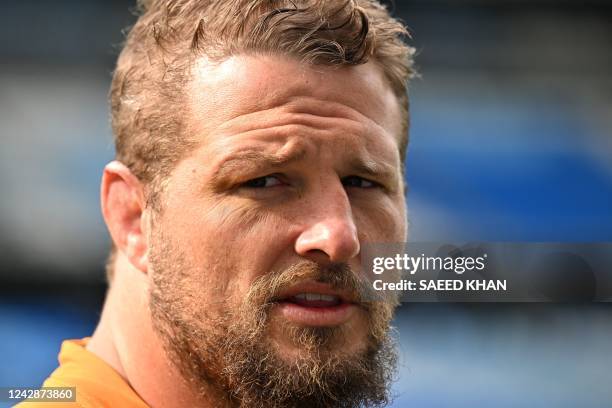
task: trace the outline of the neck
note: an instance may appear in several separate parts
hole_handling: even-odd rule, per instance
[[[183,407],[187,406],[207,408],[229,406],[223,393],[210,387],[207,392],[197,391],[199,387],[192,386],[185,380],[176,366],[172,364],[165,352],[162,342],[152,323],[148,303],[148,290],[149,280],[146,274],[134,268],[122,255],[118,254],[115,264],[115,273],[105,302],[100,321],[86,349],[96,355],[116,370],[147,404],[152,407]]]

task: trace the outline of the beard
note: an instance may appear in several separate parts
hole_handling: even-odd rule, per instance
[[[196,277],[200,271],[186,264],[186,258],[164,238],[154,239],[150,255],[152,274],[149,305],[154,328],[162,341],[166,354],[192,388],[202,396],[214,394],[227,406],[246,407],[342,407],[385,406],[389,400],[389,388],[394,375],[397,358],[395,345],[389,333],[390,325],[397,299],[382,299],[374,294],[368,281],[359,278],[346,264],[320,265],[310,261],[302,261],[284,270],[269,272],[254,281],[240,305],[224,305],[213,309],[202,303],[201,286],[197,285]],[[351,294],[366,320],[366,333],[352,333],[346,324],[336,327],[316,327],[292,325],[274,318],[272,312],[281,291],[302,281],[317,281]],[[272,339],[271,332],[272,327],[298,351],[290,357],[283,356],[277,342]],[[359,343],[358,349],[347,353],[348,345]]]

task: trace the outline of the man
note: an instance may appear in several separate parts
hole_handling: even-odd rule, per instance
[[[365,242],[405,241],[406,221],[402,171],[408,124],[406,83],[412,74],[412,49],[404,44],[405,28],[374,0],[300,1],[247,0],[169,1],[158,0],[141,3],[142,14],[128,36],[113,78],[111,100],[117,159],[105,167],[101,187],[102,211],[114,244],[108,267],[110,286],[99,325],[91,338],[63,343],[59,366],[44,386],[75,386],[79,406],[144,407],[328,407],[376,406],[386,404],[396,356],[387,331],[397,301],[371,298],[359,251]]]

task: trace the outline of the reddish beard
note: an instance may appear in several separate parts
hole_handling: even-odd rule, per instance
[[[387,403],[389,386],[395,369],[396,354],[392,341],[388,334],[390,322],[396,303],[395,299],[377,299],[370,291],[371,286],[344,264],[335,264],[324,267],[309,261],[302,262],[282,271],[263,275],[252,284],[242,304],[234,308],[227,306],[224,313],[213,316],[204,310],[195,310],[190,300],[198,294],[184,292],[194,286],[189,280],[195,275],[183,266],[177,252],[168,250],[167,243],[161,243],[161,252],[153,251],[151,258],[153,267],[150,306],[154,326],[161,338],[169,358],[179,369],[187,381],[197,387],[201,393],[210,392],[211,387],[224,396],[228,405],[248,407],[258,406],[275,407],[326,407],[381,406]],[[284,324],[281,331],[289,342],[300,351],[298,356],[288,361],[279,354],[277,346],[270,337],[271,311],[280,292],[301,281],[318,281],[349,293],[359,306],[366,321],[367,333],[350,333],[346,327],[307,327]],[[344,351],[346,345],[358,340],[364,344],[358,350],[348,353]]]

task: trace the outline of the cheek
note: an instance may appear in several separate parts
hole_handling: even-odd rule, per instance
[[[254,280],[273,269],[289,244],[287,221],[280,214],[243,203],[217,201],[213,204],[203,202],[198,205],[184,206],[182,211],[174,216],[178,219],[171,228],[184,249],[184,254],[191,259],[186,260],[189,264],[198,265],[202,275],[203,289],[213,298],[233,299],[240,302]]]
[[[403,199],[399,198],[394,200],[387,199],[374,205],[362,207],[354,210],[354,214],[358,229],[361,242],[402,242],[406,240],[406,214],[405,203]]]

